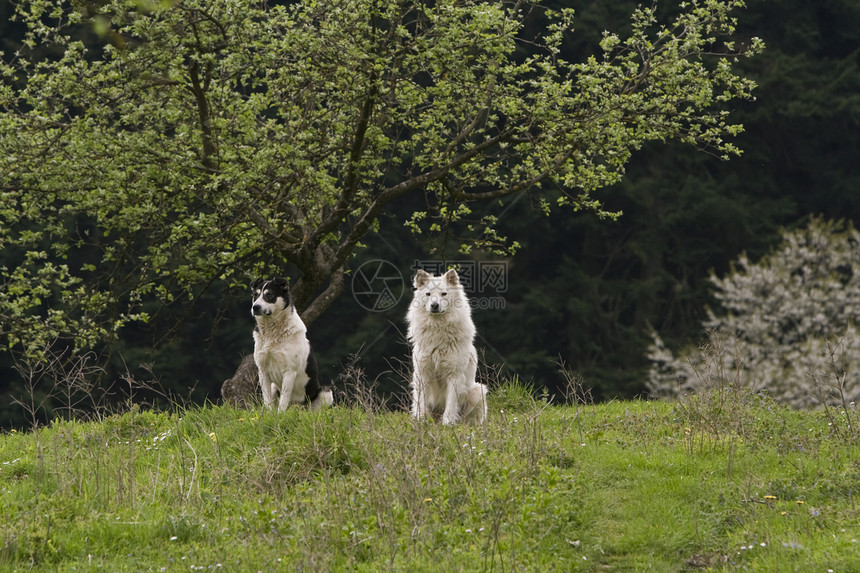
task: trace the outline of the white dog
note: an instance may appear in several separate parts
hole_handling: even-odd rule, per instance
[[[476,332],[467,297],[460,283],[456,271],[452,269],[441,276],[433,276],[419,269],[414,278],[414,297],[406,318],[408,325],[407,337],[412,346],[413,376],[411,385],[412,395],[412,415],[419,419],[429,414],[437,416],[441,413],[442,424],[453,424],[459,421],[480,424],[485,420],[487,411],[486,399],[487,387],[476,382],[477,356],[473,341]]]
[[[324,406],[330,406],[333,402],[331,388],[321,387],[318,381],[317,363],[306,335],[306,327],[293,306],[286,278],[275,278],[271,280],[256,279],[251,285],[252,293],[252,313],[256,321],[254,332],[254,360],[258,368],[260,385],[266,407],[274,407],[275,401],[279,401],[279,410],[286,410],[292,402],[301,402],[306,400],[314,411]]]

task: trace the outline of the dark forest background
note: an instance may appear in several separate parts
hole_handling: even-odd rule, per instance
[[[751,0],[739,17],[739,34],[762,37],[768,47],[763,55],[743,62],[745,74],[758,82],[757,99],[734,110],[734,119],[747,129],[736,141],[744,156],[726,161],[676,145],[653,145],[634,156],[622,183],[599,193],[606,208],[625,213],[617,222],[602,221],[590,214],[557,211],[547,218],[522,195],[494,208],[499,217],[498,230],[523,245],[516,255],[504,261],[507,281],[492,294],[504,302],[473,311],[479,334],[477,344],[486,361],[508,375],[556,395],[564,384],[558,361],[580,374],[596,399],[643,396],[650,328],[656,329],[671,346],[700,339],[700,323],[711,300],[707,277],[728,272],[732,260],[744,250],[755,260],[777,242],[781,229],[804,225],[812,214],[860,221],[860,0],[779,1]],[[355,363],[382,393],[395,396],[404,391],[403,363],[408,358],[403,318],[411,295],[408,284],[416,261],[465,261],[455,242],[437,238],[424,243],[401,224],[418,205],[400,204],[351,264],[355,280],[332,307],[308,329],[324,378],[343,388],[346,364]],[[98,380],[121,398],[128,389],[127,378],[158,382],[163,390],[195,402],[220,401],[219,388],[253,347],[248,293],[223,287],[191,307],[149,309],[155,316],[150,325],[130,328],[94,361],[105,368]],[[553,4],[575,7],[579,32],[566,57],[579,60],[595,50],[603,30],[622,30],[637,3],[619,0],[592,2],[570,0]],[[28,373],[15,370],[12,354],[0,352],[0,428],[17,427],[28,422],[23,410],[12,398],[23,394]],[[371,310],[364,279],[381,266],[377,261],[389,262],[404,282],[391,281],[395,304]],[[19,30],[9,21],[10,3],[0,2],[0,40],[5,53],[14,52]]]

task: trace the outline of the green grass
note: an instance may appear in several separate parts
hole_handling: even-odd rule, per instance
[[[279,571],[737,571],[860,571],[860,442],[835,433],[823,412],[796,412],[751,395],[680,403],[628,402],[562,407],[532,401],[520,387],[496,390],[485,427],[449,427],[414,421],[405,413],[371,412],[355,407],[338,407],[316,414],[297,407],[283,414],[212,406],[169,414],[134,410],[97,423],[59,422],[32,432],[0,435],[0,571]]]

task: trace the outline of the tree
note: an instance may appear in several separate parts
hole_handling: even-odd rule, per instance
[[[839,394],[838,401],[860,399],[860,338],[856,328],[860,312],[860,233],[849,224],[813,218],[808,227],[784,234],[783,244],[754,264],[744,255],[738,259],[731,273],[723,278],[712,277],[717,299],[725,312],[719,315],[711,311],[703,326],[712,338],[706,349],[684,348],[675,357],[656,334],[650,355],[653,364],[648,385],[652,394],[674,396],[682,392],[697,391],[712,381],[701,374],[710,367],[738,373],[737,382],[768,393],[776,399],[798,407],[808,407],[828,400]]]
[[[593,193],[619,180],[632,153],[648,141],[678,140],[724,158],[739,152],[727,138],[742,130],[728,121],[728,102],[751,97],[752,83],[733,72],[738,58],[760,52],[761,41],[733,42],[733,10],[744,5],[738,0],[688,2],[671,23],[658,23],[653,7],[635,10],[629,35],[603,34],[599,55],[577,63],[560,58],[560,47],[573,29],[572,11],[549,11],[529,2],[325,0],[273,6],[246,0],[154,2],[135,0],[64,2],[33,0],[19,4],[16,14],[28,28],[22,51],[4,56],[0,72],[0,244],[15,260],[0,269],[0,334],[32,354],[59,336],[83,347],[110,336],[130,321],[148,319],[142,303],[155,299],[164,303],[197,298],[218,279],[235,285],[256,274],[292,268],[301,276],[292,291],[307,323],[319,316],[343,288],[345,264],[393,201],[423,195],[426,206],[406,222],[418,232],[460,228],[466,235],[462,248],[515,248],[496,234],[492,217],[472,221],[470,204],[528,192],[545,212],[559,205],[611,217]],[[526,21],[546,23],[538,37],[523,37]],[[99,43],[76,39],[89,26],[102,34]]]

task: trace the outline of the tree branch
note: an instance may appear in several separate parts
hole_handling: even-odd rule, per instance
[[[342,293],[344,289],[345,277],[344,267],[341,266],[332,273],[330,273],[330,281],[326,289],[311,302],[300,314],[300,316],[305,324],[308,325],[318,318]]]
[[[205,88],[201,81],[199,73],[199,65],[196,61],[191,63],[189,71],[192,85],[192,92],[196,100],[202,143],[202,154],[201,161],[204,167],[209,170],[214,171],[216,166],[212,159],[217,152],[214,139],[211,122],[211,110],[208,101],[206,97]]]
[[[369,125],[376,99],[377,88],[372,87],[371,92],[364,101],[350,152],[349,170],[344,186],[344,190],[334,208],[331,212],[305,241],[302,247],[300,257],[310,259],[311,254],[316,248],[324,236],[335,230],[352,209],[352,202],[358,190],[360,178],[360,167],[359,163],[364,146],[366,132]]]

